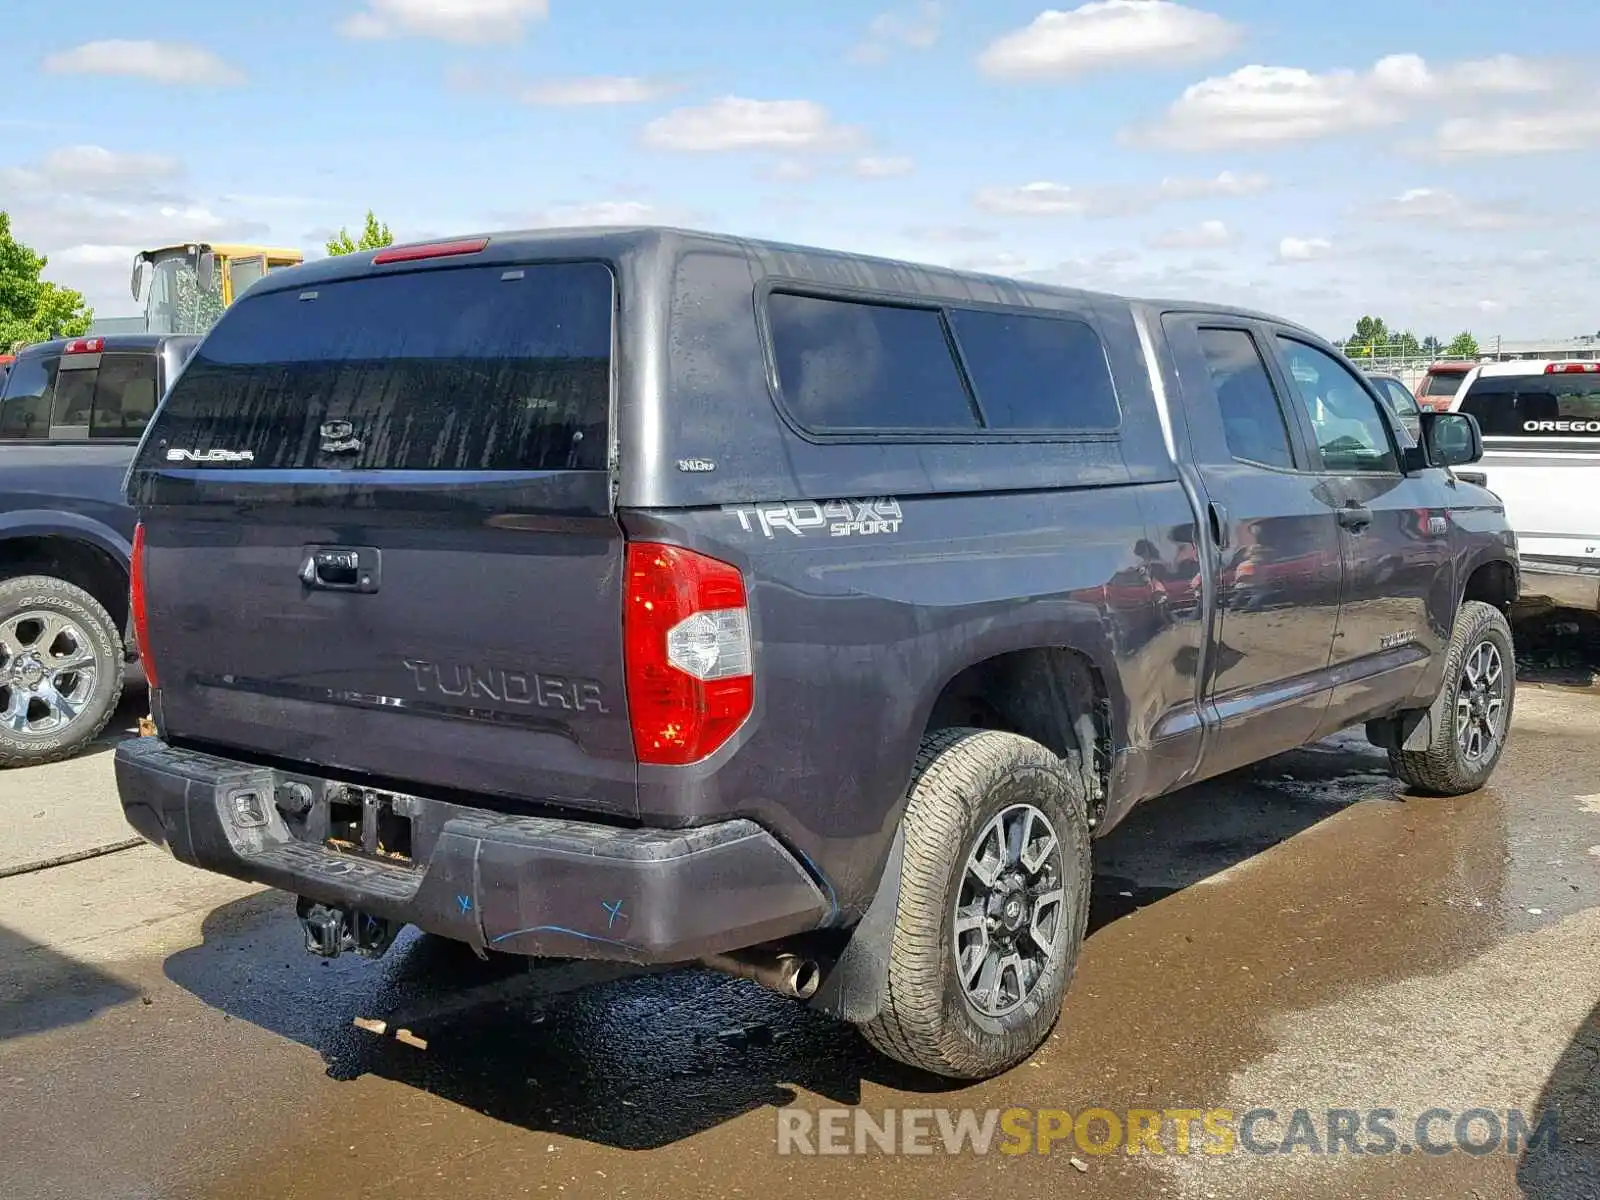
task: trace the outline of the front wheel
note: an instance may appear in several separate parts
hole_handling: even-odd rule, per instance
[[[899,896],[883,1010],[861,1030],[871,1044],[889,1057],[938,1075],[971,1080],[991,1077],[1024,1060],[1044,1041],[1057,1019],[1085,932],[1089,905],[1091,862],[1085,798],[1079,773],[1044,746],[1011,733],[953,728],[929,736],[924,743],[909,794]]]
[[[1443,689],[1434,710],[1442,716],[1432,727],[1430,743],[1424,751],[1389,750],[1394,773],[1417,792],[1438,796],[1460,796],[1484,787],[1499,762],[1510,730],[1515,694],[1515,663],[1511,630],[1505,616],[1491,605],[1474,601],[1465,603],[1458,614],[1447,654]]]
[[[123,688],[123,645],[115,625],[103,606],[83,589],[49,576],[23,576],[0,582],[0,767],[40,765],[71,756],[100,734],[115,713]]]

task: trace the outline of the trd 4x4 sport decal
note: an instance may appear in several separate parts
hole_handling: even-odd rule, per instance
[[[799,537],[811,536],[823,529],[829,537],[868,536],[899,533],[903,517],[901,507],[895,498],[873,498],[793,502],[744,506],[727,506],[724,510],[737,518],[745,532],[759,531],[767,538],[775,538],[780,531]]]

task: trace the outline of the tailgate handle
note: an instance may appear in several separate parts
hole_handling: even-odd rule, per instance
[[[330,547],[310,547],[307,551],[299,572],[302,583],[312,589],[370,593],[379,590],[381,558],[379,550],[372,548]]]

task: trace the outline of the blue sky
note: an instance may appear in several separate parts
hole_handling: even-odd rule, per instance
[[[688,224],[1128,292],[1251,302],[1342,337],[1364,311],[1427,335],[1568,336],[1600,330],[1594,196],[1600,183],[1600,86],[1568,48],[1600,45],[1600,7],[1587,0],[1287,3],[1258,0],[1104,0],[1047,10],[1036,0],[910,0],[897,8],[819,0],[800,8],[709,0],[652,5],[625,0],[282,0],[269,6],[176,0],[85,0],[69,20],[36,5],[8,17],[5,98],[0,100],[0,198],[21,237],[52,255],[51,276],[84,289],[103,316],[132,311],[125,284],[135,248],[183,239],[268,241],[319,253],[327,233],[375,208],[401,238],[545,224],[641,221]]]

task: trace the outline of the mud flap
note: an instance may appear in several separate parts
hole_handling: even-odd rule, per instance
[[[838,959],[826,975],[816,993],[807,1003],[808,1007],[851,1024],[863,1024],[878,1016],[885,998],[892,941],[897,918],[904,843],[904,825],[898,829],[873,899]]]

